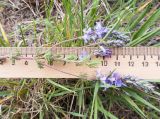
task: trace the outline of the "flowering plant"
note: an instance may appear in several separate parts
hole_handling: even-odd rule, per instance
[[[154,92],[156,88],[153,84],[148,81],[143,80],[145,79],[140,79],[136,77],[132,76],[120,76],[122,75],[116,72],[111,72],[111,74],[107,75],[102,74],[99,69],[97,72],[96,78],[99,80],[100,80],[102,88],[103,86],[105,90],[112,87],[116,88],[127,87],[134,87],[140,90],[142,90],[146,92]]]

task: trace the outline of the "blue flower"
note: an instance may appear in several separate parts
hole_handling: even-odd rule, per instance
[[[82,38],[83,38],[85,43],[87,43],[91,40],[93,40],[95,42],[99,39],[100,39],[104,38],[106,34],[110,31],[110,28],[104,27],[103,27],[101,22],[96,22],[96,24],[93,29],[91,28],[86,28],[83,30],[84,34]],[[119,32],[115,30],[113,30],[109,35],[107,38],[108,42],[107,40],[107,46],[120,47],[124,46],[125,45],[130,41],[130,37],[122,32]]]
[[[89,56],[87,52],[86,51],[82,51],[80,55],[79,56],[79,60],[81,61],[85,58]]]
[[[99,47],[100,49],[99,50],[95,50],[94,53],[94,55],[98,56],[103,57],[103,56],[108,57],[112,55],[112,51],[108,48],[103,45],[100,45]]]
[[[101,70],[99,69],[97,70],[96,71],[96,78],[99,78],[103,76],[101,73]]]
[[[97,37],[97,34],[94,32],[95,31],[90,28],[86,29],[83,30],[84,34],[83,37],[82,37],[85,43],[87,43],[91,40],[96,41]]]
[[[104,75],[101,74],[100,71],[98,71],[97,76],[101,82],[102,84],[106,84],[110,85],[104,88],[106,89],[113,86],[118,87],[120,87],[127,86],[123,83],[121,75],[118,73],[114,72],[109,76],[108,77]]]
[[[121,47],[125,46],[125,42],[121,40],[108,40],[107,42],[107,46],[117,47]]]
[[[96,22],[96,24],[94,28],[96,35],[97,33],[98,38],[102,38],[106,35],[109,30],[108,28],[104,27],[103,27],[101,22]]]
[[[115,78],[111,77],[108,78],[108,76],[105,81],[105,83],[106,83],[112,86],[114,84]]]

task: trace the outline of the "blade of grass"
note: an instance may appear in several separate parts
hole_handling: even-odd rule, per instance
[[[156,35],[158,35],[160,32],[160,28],[159,28],[157,29],[156,29],[145,34],[141,37],[139,37],[136,39],[127,44],[127,46],[135,46],[141,44],[145,42]]]
[[[139,7],[137,11],[139,11],[137,12],[141,11],[153,1],[151,0],[146,0],[148,1],[144,2],[144,4]]]
[[[98,92],[99,86],[99,82],[97,81],[95,85],[94,93],[93,97],[91,110],[89,119],[92,119],[93,118],[93,114],[95,102],[96,97]]]
[[[97,96],[95,97],[94,108],[94,119],[97,119],[98,117],[98,107]]]
[[[160,46],[160,43],[156,44],[153,46],[157,47]]]
[[[126,102],[126,105],[130,107],[138,113],[139,115],[145,119],[146,119],[146,116],[143,112],[132,99],[128,96],[124,94],[121,95],[121,97],[125,100],[123,100],[125,104]]]
[[[53,81],[49,79],[46,80],[53,85],[63,89],[64,90],[68,91],[72,93],[76,93],[76,92],[67,88],[66,87],[54,82],[55,81]]]
[[[8,96],[12,94],[12,92],[10,91],[0,91],[0,97],[2,96],[5,97],[3,96]]]
[[[135,28],[138,24],[145,16],[147,13],[149,9],[149,7],[148,7],[138,15],[137,19],[133,20],[132,18],[130,22],[131,24],[128,25],[128,30],[130,30],[130,31],[134,29],[132,28]],[[137,14],[136,13],[136,15],[137,15]],[[134,15],[134,17],[135,17],[135,16]]]
[[[0,30],[1,32],[6,45],[6,46],[10,46],[10,43],[4,30],[1,23],[0,24]]]
[[[136,101],[138,101],[142,103],[155,110],[158,112],[160,112],[160,109],[159,109],[144,99],[134,92],[130,90],[127,90],[126,89],[127,93],[131,94],[132,97],[136,99]]]
[[[111,119],[119,119],[117,117],[110,112],[104,109],[102,102],[99,97],[100,96],[97,96],[98,108],[99,111],[103,113],[106,119],[109,117]]]
[[[146,34],[146,32],[151,25],[153,25],[154,22],[160,18],[160,9],[157,9],[148,19],[141,27],[138,31],[133,34],[133,36],[132,40],[134,40],[144,35],[145,32]]]
[[[4,43],[4,42],[0,37],[0,45],[4,47],[6,46]]]
[[[76,117],[82,117],[83,119],[84,115],[82,114],[81,114],[75,112],[67,112],[70,114]]]

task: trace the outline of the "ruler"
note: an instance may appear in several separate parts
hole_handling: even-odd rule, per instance
[[[45,53],[49,50],[51,50],[52,54],[57,54],[62,56],[65,57],[68,55],[73,54],[78,56],[83,52],[81,51],[85,51],[89,54],[98,48],[94,47],[59,47],[52,48],[48,47],[0,47],[0,78],[79,78],[79,76],[86,76],[88,80],[89,79],[96,79],[96,72],[97,70],[101,70],[101,72],[106,73],[106,74],[112,71],[114,71],[118,72],[123,75],[130,75],[138,77],[142,79],[160,79],[160,48],[158,47],[131,47],[115,48],[111,48],[112,52],[112,56],[110,57],[99,57],[91,56],[90,60],[97,60],[101,63],[96,66],[98,67],[91,68],[85,65],[82,65],[78,66],[74,63],[54,62],[53,61],[53,65],[48,65],[46,61],[44,59],[44,67],[43,68],[39,68],[35,59],[37,52],[41,53]],[[18,59],[19,60],[14,60],[14,63],[10,58],[11,56],[15,56],[18,52],[20,55]]]

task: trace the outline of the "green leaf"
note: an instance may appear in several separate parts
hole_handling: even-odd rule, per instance
[[[111,119],[119,119],[111,113],[104,109],[102,102],[98,96],[97,95],[98,106],[98,110],[103,113],[106,119],[109,117]]]
[[[0,97],[3,96],[8,96],[12,94],[12,92],[10,91],[0,91]]]
[[[143,43],[147,41],[147,40],[151,40],[149,39],[155,36],[160,33],[160,28],[159,28],[157,29],[156,29],[145,34],[143,36],[136,39],[127,44],[127,46],[135,46]]]
[[[160,43],[156,44],[153,46],[157,47],[160,46]]]
[[[138,101],[146,105],[151,108],[157,110],[155,111],[160,112],[160,109],[157,108],[153,105],[144,99],[134,92],[128,90],[127,93],[131,94],[132,98],[133,97]]]
[[[149,18],[141,27],[137,32],[136,31],[134,35],[133,33],[133,38],[132,39],[134,40],[144,35],[145,32],[146,34],[146,32],[151,25],[153,25],[154,22],[160,18],[160,9],[157,9]]]
[[[10,43],[4,30],[1,23],[0,24],[0,30],[1,32],[6,45],[9,46],[10,46]]]
[[[77,56],[73,54],[69,55],[68,55],[64,58],[67,60],[76,60],[77,58]]]
[[[67,112],[70,114],[76,117],[85,117],[83,116],[85,115],[81,114],[74,112]]]
[[[97,96],[95,97],[94,108],[94,119],[97,119],[98,117],[98,105],[97,100]]]
[[[95,100],[98,92],[99,86],[99,82],[97,81],[95,85],[94,93],[93,98],[91,110],[90,114],[90,118],[88,119],[92,119],[94,106],[95,104]]]
[[[99,7],[99,2],[101,1],[97,0],[93,0],[92,5],[90,10],[89,15],[90,18],[88,19],[91,19],[92,23],[90,24],[93,25],[94,21],[95,20],[97,15],[97,11]]]
[[[94,68],[98,66],[101,62],[97,60],[94,60],[87,62],[86,66],[87,64],[90,68]]]
[[[63,89],[64,90],[68,91],[72,93],[75,93],[75,91],[69,89],[64,86],[60,85],[61,84],[56,83],[49,79],[46,80],[53,85]]]
[[[153,93],[159,96],[160,96],[160,93],[156,91],[153,91]]]
[[[7,46],[5,45],[3,40],[2,40],[0,36],[0,42],[1,46],[5,46],[3,47]]]
[[[50,49],[49,51],[47,51],[44,55],[44,57],[47,61],[49,65],[52,65],[53,63],[53,55]]]
[[[132,99],[128,96],[124,94],[121,95],[124,100],[124,102],[128,104],[128,106],[135,110],[141,117],[146,118],[145,114],[143,112]]]
[[[104,117],[109,117],[111,119],[119,119],[117,117],[112,114],[112,113],[108,111],[103,108],[99,107],[99,111],[100,111],[106,116]]]
[[[128,28],[130,30],[131,30],[137,26],[140,21],[144,18],[149,9],[149,7],[148,7],[143,11],[141,12],[137,18],[138,19],[133,20],[134,19],[130,19],[132,20],[131,23]],[[137,14],[136,13],[136,15],[137,15]],[[134,17],[135,17],[135,16],[134,15]]]

